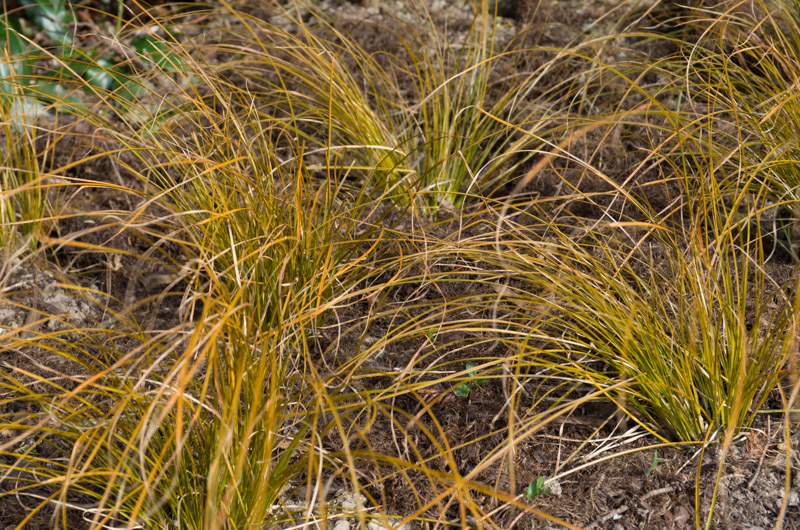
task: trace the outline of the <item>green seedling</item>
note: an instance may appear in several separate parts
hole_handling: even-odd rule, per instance
[[[655,469],[659,463],[660,461],[658,457],[657,449],[656,451],[655,449],[653,459],[649,467],[646,472],[646,476],[649,476]]]
[[[435,328],[430,328],[425,334],[428,340],[433,344],[435,340],[437,333],[437,329]]]
[[[534,501],[539,495],[552,493],[550,489],[545,487],[545,483],[546,481],[545,477],[540,477],[536,480],[530,482],[527,488],[525,494],[526,498],[530,501]]]
[[[465,397],[469,395],[472,390],[484,384],[487,380],[484,378],[478,378],[477,373],[474,369],[476,364],[469,362],[466,363],[466,367],[469,371],[469,375],[472,379],[466,383],[462,384],[455,388],[454,392],[457,397]]]

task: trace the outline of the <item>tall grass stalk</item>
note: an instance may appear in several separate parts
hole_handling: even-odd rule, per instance
[[[0,104],[0,117],[4,142],[2,166],[0,170],[0,248],[12,249],[22,244],[35,248],[40,244],[42,225],[42,219],[46,217],[45,188],[46,175],[40,166],[44,153],[37,152],[36,143],[36,128],[24,123],[32,117],[19,115],[20,109],[31,102],[19,93],[19,97],[13,100],[19,104],[10,105]]]

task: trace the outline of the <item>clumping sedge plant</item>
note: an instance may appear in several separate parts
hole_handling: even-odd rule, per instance
[[[689,50],[685,70],[690,97],[708,107],[708,126],[693,133],[701,145],[713,148],[718,172],[727,174],[725,185],[734,197],[741,189],[749,192],[744,201],[756,201],[765,212],[761,219],[766,232],[798,261],[798,237],[800,233],[800,172],[797,161],[800,155],[796,124],[800,115],[798,99],[798,84],[800,68],[800,2],[792,0],[774,2],[755,1],[753,10],[742,10],[732,6],[714,17],[696,23],[703,31],[703,38]]]
[[[42,175],[35,143],[36,130],[32,126],[35,118],[34,103],[23,95],[24,80],[32,73],[32,63],[25,53],[23,41],[16,30],[18,23],[12,23],[7,14],[0,18],[0,116],[3,134],[3,163],[0,174],[0,246],[6,249],[16,248],[23,240],[35,247],[41,220],[45,213],[42,195]]]
[[[19,116],[11,114],[16,110],[3,106],[0,110],[0,129],[3,133],[3,144],[2,167],[0,171],[0,247],[9,250],[24,246],[35,248],[39,246],[42,233],[42,220],[46,215],[47,210],[44,198],[45,181],[47,177],[40,167],[41,153],[36,150],[36,130],[32,127],[20,127]]]
[[[538,96],[539,105],[527,105],[525,96],[538,88],[554,65],[575,57],[562,54],[530,71],[511,72],[509,64],[522,63],[529,50],[522,47],[522,39],[512,41],[501,51],[490,1],[477,2],[473,20],[463,44],[442,43],[441,30],[423,3],[413,0],[405,13],[394,18],[396,29],[381,28],[407,56],[368,52],[352,38],[331,26],[325,16],[308,7],[307,16],[301,18],[292,7],[282,14],[300,29],[294,33],[233,8],[230,13],[243,25],[212,48],[223,54],[247,57],[239,61],[218,65],[216,75],[235,85],[243,76],[261,107],[275,106],[274,117],[308,143],[307,156],[318,158],[328,152],[348,168],[369,176],[365,182],[375,194],[389,198],[398,205],[417,205],[423,214],[460,209],[473,195],[498,188],[545,143],[543,138],[561,135],[564,127],[551,119],[547,95]],[[322,127],[329,133],[322,138],[313,132]],[[504,68],[510,74],[501,77]]]
[[[58,523],[66,525],[76,509],[95,527],[144,524],[154,528],[241,528],[265,525],[287,516],[279,495],[300,474],[329,465],[308,445],[307,434],[315,424],[303,381],[309,341],[336,294],[347,288],[358,274],[356,249],[363,243],[353,223],[362,216],[363,194],[348,196],[333,173],[325,184],[314,183],[300,156],[292,167],[279,159],[270,133],[280,131],[241,104],[247,93],[232,94],[211,83],[202,88],[222,105],[209,107],[198,91],[184,107],[170,107],[177,119],[195,120],[199,115],[210,125],[186,140],[160,127],[138,135],[135,123],[107,121],[107,113],[82,113],[83,120],[106,131],[105,141],[121,146],[135,157],[114,160],[152,194],[148,200],[162,208],[157,216],[146,205],[125,220],[112,215],[102,228],[125,231],[136,224],[135,233],[154,239],[156,249],[167,241],[179,246],[191,268],[177,268],[166,258],[163,263],[190,284],[189,300],[202,309],[196,321],[151,335],[133,316],[136,304],[115,315],[121,330],[70,329],[58,335],[41,330],[26,338],[3,336],[3,350],[40,343],[77,373],[75,388],[64,389],[57,378],[36,376],[37,386],[25,389],[28,376],[23,369],[2,372],[2,386],[15,392],[10,401],[31,412],[24,421],[15,412],[1,417],[2,429],[18,429],[35,442],[17,449],[18,463],[4,471],[19,475],[1,496],[24,495],[40,503],[26,516],[26,522],[55,504]],[[55,444],[67,463],[48,469],[31,448]],[[49,240],[52,246],[84,248],[79,235]],[[120,148],[69,162],[65,167],[79,167],[101,155],[116,158]],[[98,347],[90,352],[81,343],[72,347],[69,333],[77,333]],[[120,354],[114,344],[124,335],[134,348]],[[43,496],[33,491],[46,474],[50,488]],[[18,200],[25,185],[8,182],[14,192],[8,200]],[[108,92],[114,102],[131,103],[123,94]],[[254,143],[245,133],[263,128]],[[202,77],[201,65],[191,66]],[[51,427],[39,433],[45,420]],[[16,472],[23,464],[30,472]]]
[[[512,260],[514,276],[529,285],[531,307],[538,307],[548,315],[550,325],[558,331],[552,340],[577,360],[565,364],[564,371],[599,388],[619,379],[630,381],[617,400],[618,406],[661,435],[676,441],[702,441],[711,433],[733,424],[737,430],[752,423],[756,410],[782,376],[786,342],[791,340],[792,304],[781,291],[770,296],[762,270],[734,242],[730,230],[717,241],[697,234],[686,239],[666,228],[645,226],[646,233],[629,246],[621,243],[628,237],[622,229],[591,230],[579,239],[550,227],[557,238],[556,245],[543,246],[537,260]],[[747,325],[747,304],[754,304],[757,323],[763,318],[770,323],[765,329]],[[662,270],[650,256],[656,249],[670,257]],[[528,254],[537,252],[538,244],[531,240]],[[780,309],[774,312],[767,309],[776,301]]]
[[[181,481],[169,491],[172,511],[189,528],[257,526],[284,516],[279,497],[291,479],[315,466],[323,466],[304,437],[315,424],[305,385],[310,338],[335,296],[346,290],[358,273],[358,248],[364,240],[353,238],[365,195],[346,196],[333,172],[325,184],[314,183],[299,156],[291,156],[298,163],[290,167],[277,157],[270,133],[281,133],[254,113],[248,113],[246,103],[228,97],[219,86],[208,83],[220,108],[219,114],[209,107],[179,109],[192,119],[201,111],[210,127],[176,149],[172,135],[152,134],[149,141],[134,146],[147,163],[140,178],[161,190],[181,225],[181,241],[191,261],[201,264],[189,280],[196,288],[205,314],[194,329],[202,355],[188,349],[182,354],[206,360],[201,369],[203,389],[190,395],[216,412],[204,420],[199,418],[186,427],[186,440],[174,439],[186,447],[175,469]],[[244,134],[247,130],[260,132],[255,143]]]

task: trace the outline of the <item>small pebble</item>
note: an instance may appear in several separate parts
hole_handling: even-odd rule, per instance
[[[545,488],[551,490],[549,494],[557,497],[561,497],[562,493],[562,488],[560,484],[557,480],[548,480],[545,484]]]

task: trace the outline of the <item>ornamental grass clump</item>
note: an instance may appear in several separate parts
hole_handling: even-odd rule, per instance
[[[13,28],[8,25],[7,17],[0,17],[0,98],[0,130],[3,136],[2,165],[0,172],[0,247],[7,250],[14,249],[23,242],[34,247],[39,243],[41,220],[45,215],[42,187],[44,177],[40,165],[40,154],[37,150],[35,140],[37,132],[33,124],[36,118],[38,103],[23,92],[32,71],[31,59],[26,55],[23,41]]]
[[[619,381],[628,381],[613,401],[645,427],[671,441],[703,441],[731,425],[736,432],[752,423],[758,408],[782,377],[795,319],[789,294],[768,282],[760,265],[729,234],[713,241],[697,233],[684,235],[661,226],[640,223],[639,235],[630,239],[637,223],[610,224],[586,230],[579,238],[550,226],[557,240],[545,246],[532,241],[530,251],[506,257],[511,277],[527,286],[530,306],[546,315],[552,341],[568,358],[557,371],[601,389]],[[519,304],[519,290],[514,301]]]
[[[364,215],[364,195],[343,187],[345,176],[330,170],[325,181],[315,181],[303,163],[302,146],[288,142],[299,156],[281,160],[272,138],[286,132],[247,105],[247,91],[226,92],[204,75],[204,67],[187,54],[184,59],[198,79],[190,88],[175,82],[167,95],[152,89],[139,107],[115,90],[104,94],[108,108],[74,109],[81,119],[101,132],[91,138],[103,146],[52,169],[56,176],[106,156],[135,184],[131,187],[82,179],[68,180],[64,187],[104,188],[141,199],[132,212],[87,212],[85,228],[58,238],[55,230],[38,253],[98,252],[133,260],[126,293],[119,299],[65,279],[64,287],[73,296],[93,301],[107,318],[94,329],[72,326],[56,333],[34,321],[27,332],[0,334],[4,353],[38,348],[70,375],[13,366],[0,372],[5,395],[0,427],[12,437],[4,442],[3,497],[18,496],[30,507],[22,525],[45,512],[53,514],[55,524],[69,526],[76,515],[94,527],[129,526],[200,528],[243,528],[275,523],[293,512],[282,504],[291,480],[296,487],[304,475],[311,489],[328,461],[308,441],[319,412],[308,388],[310,340],[336,297],[347,291],[358,274],[359,252],[370,250],[369,226],[355,226]],[[117,104],[148,116],[150,103],[158,100],[178,124],[206,123],[199,133],[183,136],[156,120],[144,131],[135,120],[110,119]],[[178,325],[164,329],[140,310],[149,305],[158,307],[167,294],[183,296]],[[170,293],[142,296],[136,282],[149,283],[146,271],[162,266],[172,280]],[[144,252],[118,248],[119,236],[148,243]],[[26,309],[43,322],[56,317],[34,304]],[[7,200],[18,200],[26,190],[24,183],[15,183]],[[50,219],[56,225],[81,213],[60,214]],[[95,233],[105,233],[102,245],[85,240]],[[5,221],[4,230],[20,224]],[[11,289],[5,295],[25,295]]]
[[[498,189],[551,137],[564,133],[564,123],[554,119],[553,102],[564,93],[548,94],[549,73],[579,56],[554,50],[544,63],[527,67],[527,57],[540,50],[525,47],[522,38],[499,43],[499,26],[488,1],[477,2],[464,42],[447,42],[449,36],[432,17],[424,3],[411,0],[404,12],[385,16],[392,29],[370,21],[359,21],[383,32],[384,38],[394,42],[393,52],[363,49],[357,39],[334,26],[311,6],[301,17],[294,8],[271,7],[279,14],[272,18],[291,22],[292,30],[246,13],[237,3],[229,7],[229,14],[240,24],[223,34],[217,44],[204,43],[204,50],[239,58],[215,66],[216,75],[233,86],[245,83],[260,108],[271,108],[273,118],[305,142],[309,167],[320,169],[322,154],[351,170],[373,196],[386,196],[399,206],[417,205],[423,213],[457,210],[480,194]],[[527,100],[535,93],[535,105]]]
[[[47,208],[44,200],[46,176],[40,167],[41,153],[37,151],[35,140],[36,136],[36,128],[20,125],[19,118],[11,107],[1,107],[0,112],[0,129],[3,133],[2,166],[0,170],[0,247],[8,253],[21,246],[26,246],[32,249],[39,246],[42,233],[42,219],[46,216]]]
[[[800,153],[796,126],[800,112],[798,86],[800,67],[800,3],[793,0],[783,0],[776,2],[754,2],[753,9],[748,10],[732,5],[710,17],[698,18],[695,24],[704,31],[698,42],[684,45],[686,58],[679,66],[684,72],[688,97],[695,103],[701,105],[709,118],[705,127],[697,127],[691,134],[705,150],[712,149],[717,173],[728,175],[722,184],[732,196],[745,189],[750,196],[745,200],[756,200],[765,211],[762,220],[766,234],[770,235],[774,244],[780,244],[797,260],[797,247],[800,230],[800,182],[798,164]]]

